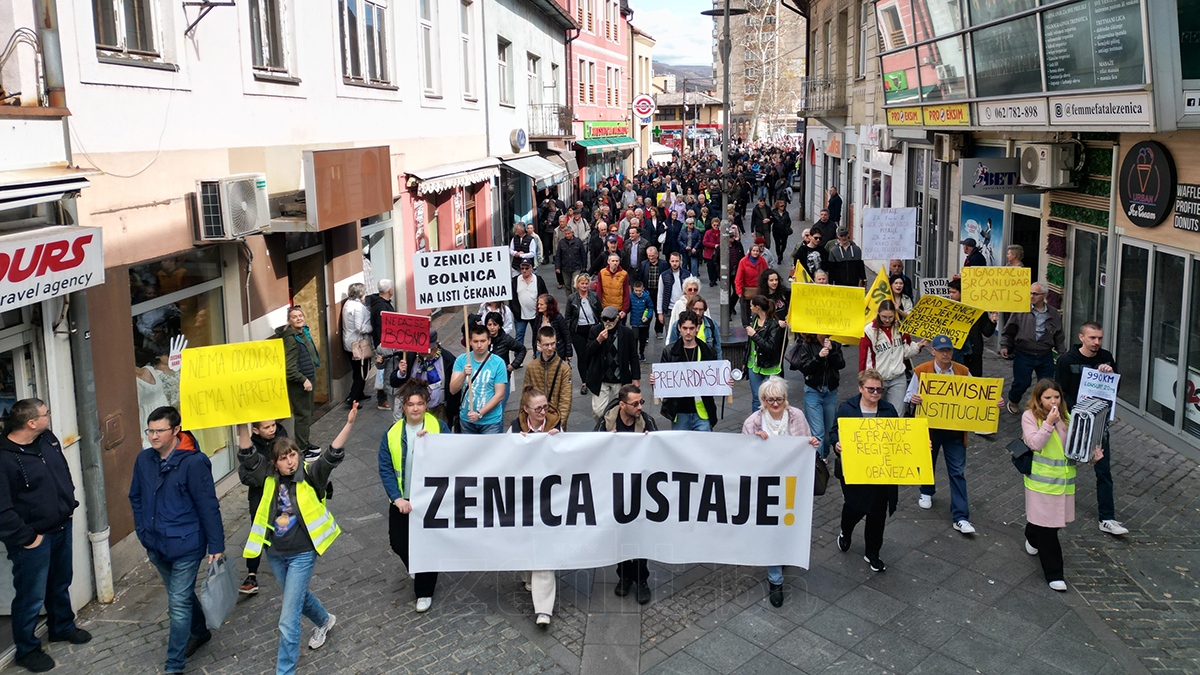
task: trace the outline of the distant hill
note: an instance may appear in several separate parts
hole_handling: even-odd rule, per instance
[[[690,91],[707,91],[714,86],[712,79],[713,69],[711,64],[703,65],[671,65],[655,61],[653,65],[654,75],[674,74],[681,89],[683,78],[698,80],[694,83],[689,81],[686,88]]]

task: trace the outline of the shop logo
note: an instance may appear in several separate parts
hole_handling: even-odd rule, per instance
[[[1175,200],[1176,184],[1176,167],[1168,150],[1158,142],[1145,141],[1136,144],[1129,150],[1121,166],[1118,188],[1123,210],[1132,223],[1140,227],[1155,227],[1166,219]]]

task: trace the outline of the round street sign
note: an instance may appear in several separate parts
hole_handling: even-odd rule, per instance
[[[652,116],[656,109],[656,105],[652,96],[646,94],[642,94],[635,97],[632,102],[632,110],[637,117],[647,118]]]

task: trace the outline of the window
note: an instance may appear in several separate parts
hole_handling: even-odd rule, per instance
[[[898,8],[894,5],[880,9],[880,13],[883,25],[880,30],[881,40],[886,36],[885,43],[888,49],[894,49],[905,46],[907,43],[903,26]]]
[[[339,11],[341,18],[341,37],[343,76],[348,80],[373,84],[390,84],[390,72],[388,64],[386,10],[386,0],[339,0]]]
[[[759,93],[759,83],[754,81],[746,81],[745,84],[745,95],[755,95]]]
[[[577,79],[578,85],[578,102],[582,104],[587,102],[587,98],[586,94],[587,90],[587,62],[582,59],[578,61],[578,75]]]
[[[585,17],[584,21],[581,21],[581,28],[585,20],[586,28],[587,32],[595,34],[597,31],[595,24],[595,4],[596,0],[580,0],[584,6],[585,12]]]
[[[612,88],[614,77],[613,68],[609,67],[606,67],[606,105],[611,106],[613,105],[613,93]]]
[[[867,72],[869,19],[872,12],[873,3],[872,0],[865,0],[860,7],[860,23],[858,41],[858,60],[857,67],[858,77],[865,77]]]
[[[551,102],[556,104],[560,102],[559,94],[560,68],[558,64],[552,64],[551,63],[550,87],[552,90],[552,98]]]
[[[158,46],[158,32],[155,26],[155,18],[153,8],[154,0],[93,0],[94,18],[94,31],[98,52],[123,56],[159,58],[160,54]]]
[[[613,89],[614,107],[621,107],[621,86],[623,77],[621,68],[618,67],[613,69],[614,75]]]
[[[762,23],[765,25],[772,25],[772,26],[776,24],[776,14],[765,14],[762,19]]]
[[[745,69],[744,74],[745,79],[759,79],[759,69],[754,67],[750,67]]]
[[[824,27],[826,52],[825,55],[825,69],[827,77],[834,77],[837,71],[835,60],[835,33],[832,22],[826,22]]]
[[[465,1],[460,4],[460,31],[462,70],[462,88],[464,99],[475,100],[475,84],[473,50],[473,19],[472,12],[473,4],[469,1]]]
[[[286,51],[284,46],[285,28],[283,16],[282,0],[250,0],[250,19],[252,58],[252,65],[255,70],[272,73],[287,73]]]
[[[595,105],[596,101],[596,93],[595,89],[596,77],[596,66],[594,62],[590,61],[588,63],[588,91],[587,102],[590,104]]]
[[[508,105],[515,105],[515,101],[512,70],[511,66],[512,54],[512,47],[511,42],[499,37],[497,45],[499,99],[501,104]]]
[[[437,10],[435,0],[418,0],[419,57],[421,62],[421,81],[423,90],[426,96],[439,96],[441,92],[436,31]]]
[[[535,105],[542,103],[542,88],[540,62],[540,58],[532,54],[527,54],[527,66],[528,104]]]
[[[613,25],[612,18],[612,4],[611,0],[604,0],[604,13],[605,39],[610,41],[613,39],[612,34]]]

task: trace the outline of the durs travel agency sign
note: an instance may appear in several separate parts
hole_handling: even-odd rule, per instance
[[[965,158],[960,160],[961,191],[962,195],[999,195],[1037,192],[1021,184],[1019,179],[1020,159],[1016,157],[990,157],[988,158]]]
[[[104,283],[104,268],[101,229],[70,226],[54,226],[0,237],[0,311],[6,311],[98,285]]]
[[[1176,194],[1176,166],[1168,149],[1156,141],[1144,141],[1131,146],[1122,163],[1118,180],[1118,191],[1123,211],[1134,225],[1147,228],[1159,225],[1170,215]]]

